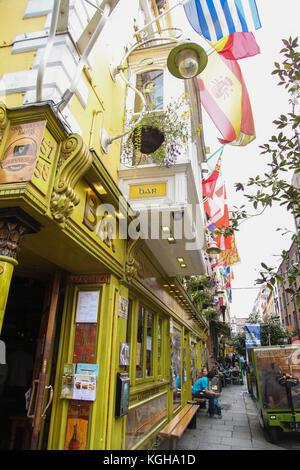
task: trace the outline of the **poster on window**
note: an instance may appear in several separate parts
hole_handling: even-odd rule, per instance
[[[76,316],[76,323],[97,323],[98,311],[99,297],[100,291],[80,291],[78,294],[78,300]]]
[[[119,295],[118,306],[118,316],[123,318],[126,319],[128,318],[128,310],[129,300]]]
[[[285,387],[279,383],[279,379],[285,375],[290,375],[299,380],[297,385],[292,387],[291,391],[294,407],[299,408],[300,406],[300,348],[296,347],[289,347],[281,348],[277,346],[255,351],[261,397],[264,408],[275,409],[289,409],[289,403]]]
[[[127,343],[120,343],[119,363],[119,365],[129,366],[130,354],[130,345]]]

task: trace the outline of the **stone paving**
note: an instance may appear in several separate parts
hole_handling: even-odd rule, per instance
[[[276,445],[268,442],[264,433],[260,426],[256,410],[255,404],[247,391],[247,385],[232,385],[224,387],[219,401],[222,407],[222,419],[213,419],[206,416],[207,409],[199,409],[197,416],[197,429],[187,429],[181,438],[177,443],[176,450],[183,450],[273,450],[300,449],[300,435],[293,439],[289,436],[284,436],[283,442]],[[160,444],[159,449],[166,449],[167,443],[164,439]]]

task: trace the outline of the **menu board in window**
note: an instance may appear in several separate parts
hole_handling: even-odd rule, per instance
[[[80,291],[78,294],[78,300],[76,316],[76,323],[97,323],[98,312],[99,298],[100,291]]]

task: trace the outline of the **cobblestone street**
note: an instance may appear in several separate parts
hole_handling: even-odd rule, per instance
[[[199,409],[197,416],[197,429],[187,429],[182,437],[177,443],[176,450],[269,450],[273,451],[280,450],[300,450],[300,435],[283,434],[278,446],[267,441],[265,434],[260,425],[258,419],[255,404],[247,391],[247,385],[229,385],[223,389],[219,400],[222,407],[222,419],[218,420],[209,418],[206,414],[207,409]],[[166,449],[168,444],[165,440],[160,443],[160,449]]]

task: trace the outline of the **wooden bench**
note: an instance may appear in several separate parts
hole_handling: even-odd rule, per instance
[[[195,404],[200,406],[200,408],[206,408],[206,398],[204,398],[194,397],[192,400],[187,402],[189,404]]]
[[[196,413],[198,410],[199,406],[192,404],[187,404],[159,433],[160,437],[169,438],[170,444],[170,449],[175,450],[177,441],[182,435],[186,429],[188,427],[192,428],[196,428]]]

